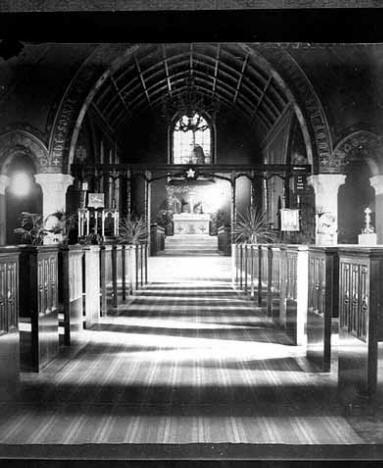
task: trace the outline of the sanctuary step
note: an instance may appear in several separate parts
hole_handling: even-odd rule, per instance
[[[204,234],[176,234],[173,236],[167,236],[165,243],[165,249],[160,255],[179,256],[192,256],[219,255],[217,236],[211,236]]]

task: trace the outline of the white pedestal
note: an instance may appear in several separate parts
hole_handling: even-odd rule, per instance
[[[358,237],[358,244],[366,246],[377,245],[377,234],[375,233],[367,233],[363,234],[359,234]]]
[[[209,235],[209,230],[210,214],[200,214],[184,213],[179,214],[173,214],[174,230],[174,234],[200,234]]]

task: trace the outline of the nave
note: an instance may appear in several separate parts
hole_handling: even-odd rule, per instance
[[[340,446],[379,443],[380,435],[375,426],[373,434],[361,420],[346,416],[337,399],[336,373],[319,373],[308,367],[303,346],[290,346],[284,333],[270,322],[252,300],[232,288],[229,276],[231,259],[223,257],[150,258],[150,281],[148,286],[137,293],[129,306],[122,306],[111,316],[104,317],[97,327],[84,332],[85,346],[76,354],[66,352],[53,361],[39,374],[23,373],[21,389],[15,404],[2,404],[0,420],[0,455],[25,444],[30,448],[62,444],[123,444],[127,449],[132,443],[147,447],[151,444],[250,444],[325,445]]]

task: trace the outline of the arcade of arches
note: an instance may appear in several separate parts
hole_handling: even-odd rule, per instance
[[[0,279],[0,346],[12,329],[17,336],[21,371],[16,373],[17,390],[8,390],[7,421],[0,414],[0,453],[5,444],[148,443],[223,443],[315,445],[381,444],[379,366],[380,337],[375,337],[375,354],[357,348],[366,369],[350,367],[349,374],[368,373],[374,396],[356,405],[375,405],[376,421],[346,413],[338,397],[338,328],[348,325],[352,337],[365,345],[371,338],[370,319],[380,327],[381,302],[373,288],[383,281],[383,45],[317,45],[313,44],[203,43],[109,44],[26,43],[18,56],[0,62]],[[315,287],[323,292],[317,303],[332,309],[323,329],[332,336],[329,368],[316,368],[306,357],[308,322],[302,325],[303,338],[299,336],[299,314],[305,314]],[[263,228],[273,239],[273,246],[259,247],[254,237],[240,238],[248,244],[235,244],[241,224],[249,224],[248,213],[263,213]],[[372,315],[338,324],[338,264],[349,299]],[[330,279],[330,267],[300,296],[304,283],[301,253],[311,260],[321,252],[326,262],[335,251]],[[12,276],[7,257],[18,263],[19,324],[2,319],[4,298],[11,290]],[[69,245],[53,230],[44,237],[38,216],[18,228],[24,212],[36,214],[48,223],[53,214],[73,220],[67,231]],[[37,297],[33,308],[51,300],[57,287],[56,321],[36,326],[24,297]],[[45,275],[41,294],[24,288],[33,268],[33,262],[54,252],[59,265],[51,263],[36,274],[37,282]],[[274,298],[296,273],[295,287],[283,297],[286,310],[273,322]],[[33,357],[33,341],[60,334],[59,349],[47,345],[45,356]],[[80,304],[81,340],[67,318],[65,306]],[[147,238],[149,248],[116,244],[124,234],[126,243]],[[342,276],[343,259],[355,259],[350,276]],[[298,215],[298,229],[286,230],[286,216]],[[0,363],[0,372],[13,380],[8,364]],[[54,270],[59,275],[58,286],[49,282]],[[76,268],[84,269],[76,291]],[[25,242],[41,240],[43,245],[25,247]],[[295,319],[291,319],[294,300],[298,305]],[[299,271],[289,269],[294,257]],[[349,286],[357,276],[361,286]],[[123,264],[118,268],[120,247]]]

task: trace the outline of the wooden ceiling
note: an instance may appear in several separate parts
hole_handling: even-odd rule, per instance
[[[262,68],[250,52],[235,44],[203,43],[190,43],[186,44],[158,44],[142,45],[127,60],[124,65],[117,70],[105,81],[93,100],[91,106],[92,112],[116,133],[123,132],[125,126],[130,124],[140,113],[148,111],[160,112],[164,101],[176,99],[190,92],[190,79],[192,78],[194,91],[206,102],[218,101],[221,107],[241,115],[261,130],[262,134],[267,134],[288,108],[290,103],[284,92],[269,71]]]

